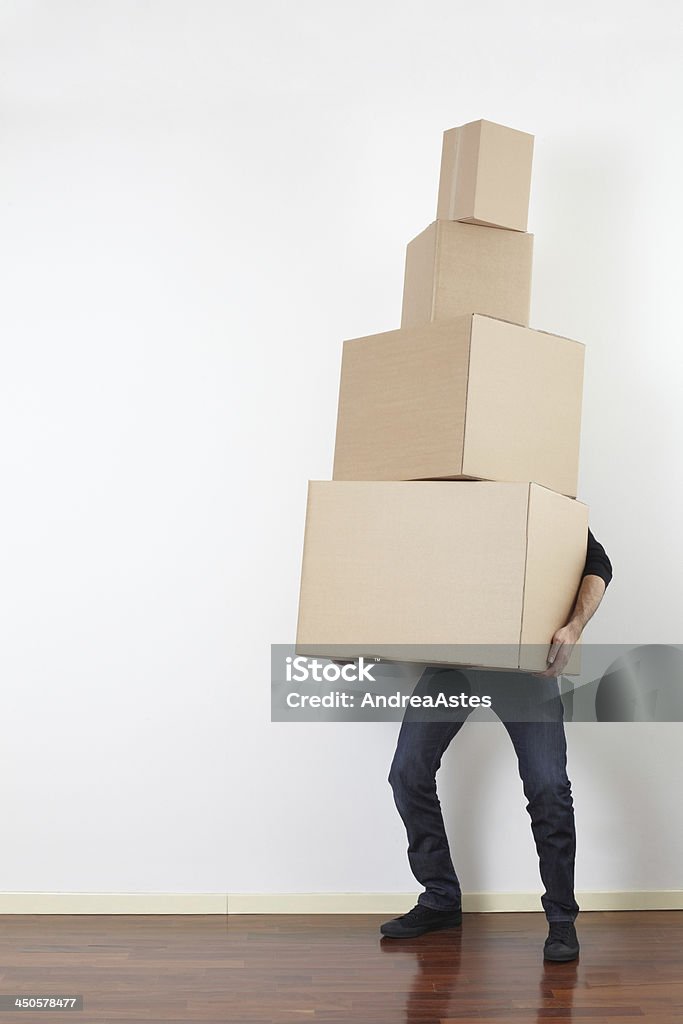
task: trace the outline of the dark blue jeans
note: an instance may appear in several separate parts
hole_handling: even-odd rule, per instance
[[[574,896],[575,828],[571,787],[566,770],[566,744],[563,709],[557,677],[540,678],[532,674],[455,669],[439,666],[427,666],[412,695],[489,694],[493,700],[492,707],[505,726],[515,747],[545,892],[541,899],[548,921],[574,920],[580,910]],[[456,712],[434,712],[428,721],[425,712],[407,706],[389,776],[397,808],[407,830],[409,867],[424,889],[417,902],[433,909],[455,909],[461,906],[461,886],[452,862],[436,787],[436,776],[444,752],[473,709]]]

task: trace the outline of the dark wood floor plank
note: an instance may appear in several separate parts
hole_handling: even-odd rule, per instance
[[[0,918],[0,993],[84,994],[84,1014],[51,1013],[40,1018],[53,1024],[153,1024],[157,1021],[210,1024],[273,1024],[309,1020],[317,1024],[547,1024],[568,1021],[583,1024],[683,1024],[683,912],[584,913],[577,920],[582,949],[580,960],[567,965],[543,964],[541,952],[547,926],[539,914],[465,915],[462,928],[435,933],[411,941],[381,940],[377,927],[383,918],[371,915],[184,916],[8,915]],[[30,1024],[26,1013],[3,1012],[0,1024]]]

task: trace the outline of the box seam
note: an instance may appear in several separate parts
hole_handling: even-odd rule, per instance
[[[333,457],[332,480],[340,479],[337,477],[338,457],[338,447],[340,436],[340,426],[342,414],[342,387],[344,379],[344,359],[346,351],[346,342],[343,342],[340,362],[339,377],[339,382],[337,392],[337,411],[335,431],[335,441]]]
[[[472,203],[473,216],[477,219],[477,204],[479,193],[478,185],[481,155],[483,126],[484,120],[478,120],[479,128],[477,135],[475,163],[475,170]]]
[[[471,314],[470,318],[467,359],[465,397],[464,408],[463,431],[463,437],[460,464],[460,476],[465,475],[465,458],[467,438],[467,426],[468,420],[467,416],[470,385],[470,375],[472,344],[472,340],[475,314]]]
[[[436,305],[437,283],[440,272],[439,251],[440,221],[436,220],[435,225],[433,244],[432,271],[432,286],[430,302],[430,320],[434,321],[436,312]]]
[[[532,488],[533,484],[530,482],[527,488],[527,503],[525,533],[525,552],[524,567],[522,585],[522,594],[518,649],[518,663],[517,668],[521,670],[523,628],[524,622],[526,593],[526,586],[528,565],[529,545],[529,530],[531,507]]]
[[[309,516],[311,504],[312,490],[311,485],[312,481],[309,480],[307,487],[307,498],[306,502],[301,561],[299,595],[299,604],[297,617],[295,645],[298,645],[301,625],[303,603],[302,599],[307,546],[306,541],[310,523],[310,518]]]

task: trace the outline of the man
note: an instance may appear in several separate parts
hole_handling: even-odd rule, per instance
[[[571,787],[566,771],[566,741],[558,678],[566,667],[571,651],[602,599],[612,577],[612,565],[604,549],[589,529],[585,564],[570,620],[553,635],[545,672],[516,674],[476,673],[487,680],[486,691],[498,690],[492,705],[508,731],[516,751],[545,891],[541,901],[550,927],[543,951],[546,960],[567,961],[577,958],[579,946],[574,923],[579,910],[574,894],[575,828]],[[437,929],[461,925],[461,889],[451,858],[436,788],[436,776],[444,751],[463,725],[468,711],[458,720],[452,716],[430,721],[408,707],[402,724],[388,779],[393,791],[395,802],[407,830],[409,863],[416,878],[425,888],[413,910],[381,925],[382,935],[393,938],[412,938]],[[427,666],[416,687],[415,694],[442,692],[445,685],[454,684],[457,691],[469,685],[461,671],[442,666]],[[534,709],[528,721],[516,710],[525,703]]]

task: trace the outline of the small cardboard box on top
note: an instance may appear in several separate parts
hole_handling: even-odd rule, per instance
[[[380,657],[396,661],[542,672],[553,633],[568,621],[579,586],[587,549],[588,511],[586,505],[530,482],[507,483],[471,481],[309,481],[296,644],[296,654],[338,657]],[[580,671],[580,651],[577,643],[566,671],[570,674]]]
[[[584,356],[584,344],[489,317],[472,315],[345,341],[343,345],[333,476],[335,480],[483,479],[497,481],[532,481],[574,498],[577,492]]]
[[[534,139],[532,135],[486,120],[479,120],[444,131],[436,218],[488,225],[523,232],[527,230]]]
[[[478,313],[527,326],[529,321],[531,292],[533,240],[532,234],[446,220],[436,220],[409,242],[406,251],[401,326],[408,327],[473,313]]]

